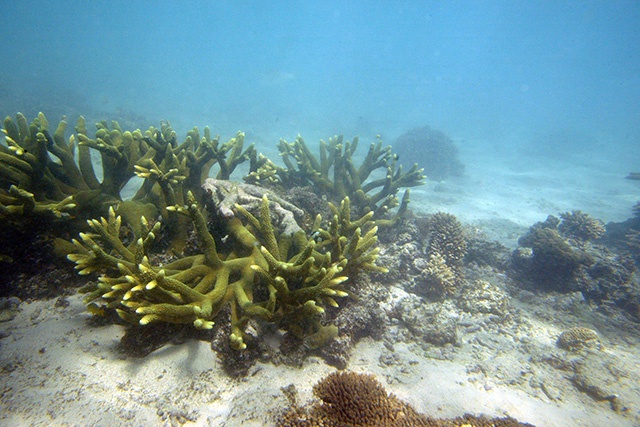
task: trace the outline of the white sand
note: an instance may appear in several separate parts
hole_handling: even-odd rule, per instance
[[[11,322],[3,324],[3,332],[11,335],[1,341],[0,376],[2,390],[0,424],[4,426],[57,426],[178,425],[209,426],[257,426],[272,425],[272,415],[287,404],[279,388],[294,383],[303,402],[309,399],[312,385],[333,369],[317,358],[310,358],[302,369],[258,363],[246,378],[231,379],[224,374],[208,343],[192,341],[176,346],[169,345],[142,359],[120,359],[114,347],[123,333],[121,326],[92,327],[79,297],[73,296],[68,308],[55,308],[52,301],[23,304],[21,313]],[[384,347],[380,342],[365,338],[357,347],[349,367],[353,371],[372,373],[391,391],[423,412],[437,417],[452,417],[468,412],[501,416],[508,415],[539,426],[632,426],[630,419],[613,412],[607,402],[597,402],[571,388],[563,391],[561,401],[553,402],[542,393],[533,396],[527,387],[494,384],[490,378],[474,379],[465,366],[476,362],[472,344],[464,343],[453,362],[429,359],[405,344],[396,344],[394,351],[397,363],[391,366],[380,364],[379,359]],[[517,356],[505,356],[505,363],[521,363]],[[635,354],[634,364],[640,362]]]

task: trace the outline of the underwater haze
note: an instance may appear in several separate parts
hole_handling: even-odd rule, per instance
[[[626,427],[640,422],[640,0],[246,1],[160,0],[0,0],[0,128],[0,426],[158,426],[295,427],[351,425],[458,425]]]
[[[616,157],[623,162],[638,157],[640,129],[640,33],[640,3],[633,1],[442,1],[438,2],[360,1],[337,2],[287,1],[265,2],[252,1],[7,1],[2,4],[3,65],[0,69],[0,107],[4,115],[21,111],[31,118],[41,109],[53,120],[66,113],[73,121],[78,113],[110,120],[116,112],[146,119],[145,127],[166,118],[179,130],[206,125],[229,137],[239,129],[273,140],[274,136],[292,138],[300,131],[311,139],[339,133],[372,137],[379,132],[389,141],[410,128],[427,124],[444,131],[457,140],[475,139],[490,142],[492,149],[507,150],[520,143],[534,154],[554,153],[566,143],[568,152],[586,150]]]

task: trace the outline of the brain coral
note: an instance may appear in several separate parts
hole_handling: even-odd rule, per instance
[[[419,413],[411,406],[386,391],[382,385],[371,375],[348,372],[333,372],[323,379],[313,388],[314,395],[319,399],[311,408],[299,407],[295,404],[295,393],[289,388],[282,390],[287,394],[292,394],[292,406],[277,421],[277,427],[455,427],[465,426],[482,427],[534,427],[530,424],[521,423],[511,417],[499,418],[489,418],[482,416],[465,415],[454,419],[435,419]]]
[[[558,347],[567,350],[575,350],[593,345],[599,345],[599,341],[597,332],[591,329],[583,327],[573,327],[561,333],[558,338],[556,343]]]

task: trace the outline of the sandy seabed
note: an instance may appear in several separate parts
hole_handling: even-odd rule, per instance
[[[192,340],[180,345],[168,345],[141,359],[125,358],[116,349],[125,328],[117,325],[95,326],[77,294],[67,299],[69,305],[56,304],[55,300],[24,303],[15,319],[0,324],[0,424],[4,426],[273,426],[275,415],[288,404],[280,388],[294,384],[303,403],[311,398],[311,386],[335,369],[316,356],[308,358],[302,368],[256,363],[245,377],[234,379],[225,374],[209,343]],[[601,426],[616,427],[640,425],[640,351],[636,329],[618,331],[613,327],[603,330],[606,320],[592,312],[583,319],[563,312],[554,301],[531,299],[523,301],[512,295],[512,303],[519,315],[513,326],[490,330],[462,328],[460,343],[449,360],[431,357],[411,341],[389,345],[366,337],[356,347],[348,366],[351,371],[373,373],[388,390],[429,416],[449,418],[469,413],[511,417],[540,426]],[[627,171],[591,162],[554,164],[481,162],[474,156],[474,163],[467,162],[466,177],[451,182],[433,183],[412,190],[412,208],[419,213],[449,212],[511,248],[532,223],[566,210],[579,209],[605,221],[622,221],[631,216],[631,207],[640,197],[640,183],[622,179]],[[619,397],[623,410],[614,411],[611,400],[597,399],[572,385],[568,373],[534,362],[524,346],[512,351],[500,351],[499,340],[526,341],[536,348],[556,351],[556,338],[564,329],[578,325],[598,330],[602,344],[600,361],[613,373],[601,381]],[[390,298],[403,298],[404,290],[390,284]]]

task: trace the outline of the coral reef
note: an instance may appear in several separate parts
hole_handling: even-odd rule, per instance
[[[440,297],[445,295],[454,294],[458,280],[456,272],[448,265],[444,257],[438,252],[436,252],[431,254],[422,274],[426,294]]]
[[[428,223],[429,243],[427,253],[439,253],[450,267],[454,268],[461,265],[467,251],[467,244],[465,234],[463,230],[462,225],[455,215],[442,212],[438,212],[429,218]]]
[[[423,271],[427,293],[442,296],[454,293],[456,289],[464,280],[461,268],[467,249],[466,238],[461,223],[454,215],[442,212],[438,212],[429,218],[427,225],[428,237],[429,241],[426,252],[429,258]]]
[[[218,212],[224,218],[229,219],[235,217],[236,205],[240,205],[245,210],[253,213],[258,214],[264,196],[267,195],[270,202],[270,212],[277,217],[278,228],[282,229],[284,234],[293,235],[303,229],[297,222],[303,222],[306,216],[304,211],[293,204],[280,197],[273,192],[259,186],[243,183],[237,183],[226,180],[209,178],[204,181],[203,188],[211,199],[211,202]]]
[[[291,143],[282,139],[278,145],[285,167],[280,167],[263,157],[254,168],[255,173],[250,173],[246,179],[254,183],[272,182],[289,187],[311,185],[335,204],[346,197],[350,198],[357,213],[362,215],[372,210],[379,225],[389,225],[388,219],[384,221],[390,210],[399,207],[393,219],[403,215],[409,202],[409,190],[405,191],[401,202],[396,195],[400,188],[422,185],[424,177],[416,163],[405,172],[396,163],[396,158],[392,153],[390,146],[383,147],[381,139],[371,144],[363,161],[357,166],[354,156],[359,140],[356,136],[351,142],[345,141],[342,135],[330,138],[328,142],[320,141],[320,149],[319,158],[312,154],[303,138],[299,136]],[[384,173],[383,177],[377,178],[378,172]]]
[[[518,268],[522,266],[532,270],[532,278],[542,285],[551,288],[558,288],[566,285],[568,281],[575,277],[580,267],[593,265],[594,259],[586,252],[570,244],[555,228],[532,228],[527,236],[521,238],[519,242],[521,246],[514,254],[514,259]],[[530,247],[530,252],[525,249]]]
[[[73,136],[67,141],[64,136],[67,125],[65,120],[60,121],[53,135],[49,131],[49,122],[42,112],[29,124],[25,116],[18,113],[15,120],[10,117],[5,117],[3,130],[6,145],[0,145],[0,213],[5,217],[33,218],[58,219],[70,217],[70,212],[75,212],[77,207],[91,211],[90,208],[115,202],[109,193],[101,194],[97,189],[100,184],[94,174],[88,147],[77,144]],[[75,156],[76,146],[79,154],[79,161],[76,165]],[[80,120],[78,126],[82,126]]]
[[[429,180],[441,181],[451,177],[461,176],[464,171],[464,166],[458,158],[458,150],[451,139],[441,131],[433,129],[428,126],[414,128],[397,138],[393,145],[394,149],[399,155],[399,162],[408,165],[403,159],[408,159],[409,163],[416,162],[424,167]]]
[[[93,233],[80,233],[80,240],[72,240],[77,250],[68,256],[80,274],[103,272],[97,284],[89,284],[83,291],[87,293],[86,301],[92,307],[103,300],[107,308],[114,309],[125,321],[145,325],[153,322],[192,323],[196,329],[211,329],[218,312],[225,307],[230,307],[231,329],[229,339],[235,349],[246,349],[246,327],[251,319],[273,322],[297,336],[309,340],[317,339],[320,346],[330,326],[321,325],[319,317],[324,311],[323,306],[339,306],[334,299],[347,296],[342,284],[359,271],[386,271],[375,264],[378,251],[375,247],[377,227],[373,226],[370,213],[354,221],[350,219],[349,198],[343,200],[340,207],[331,206],[334,212],[327,229],[321,228],[319,217],[311,239],[300,230],[293,235],[282,233],[276,235],[271,219],[270,201],[263,195],[258,218],[240,205],[235,205],[236,212],[246,220],[246,225],[237,217],[225,221],[226,233],[225,242],[215,240],[193,194],[188,192],[186,205],[167,206],[168,210],[185,216],[192,222],[199,241],[200,253],[182,257],[164,264],[154,264],[148,252],[162,223],[151,226],[143,216],[139,234],[127,246],[121,236],[121,219],[111,208],[108,218],[88,221]]]
[[[454,305],[448,301],[443,303],[439,302],[427,302],[414,295],[405,298],[400,301],[395,308],[395,314],[399,319],[411,332],[417,339],[416,341],[422,344],[427,344],[422,347],[428,349],[428,345],[432,345],[440,347],[450,345],[454,345],[459,342],[457,319],[458,315]]]
[[[628,220],[630,227],[626,231],[626,241],[627,245],[635,259],[636,263],[640,263],[640,202],[638,202],[634,205],[633,210],[634,217]]]
[[[572,228],[568,236],[559,232],[563,223],[554,216],[549,216],[546,220],[531,227],[527,234],[520,238],[518,248],[512,253],[511,268],[515,278],[523,285],[545,290],[552,290],[562,292],[581,292],[585,298],[599,304],[615,304],[627,310],[637,317],[640,291],[634,283],[635,263],[629,254],[612,252],[604,246],[592,244],[589,240],[584,240],[585,236],[593,236],[593,233],[577,232],[583,238],[576,238],[576,229]]]
[[[582,241],[597,240],[605,234],[606,230],[605,226],[603,222],[594,218],[589,215],[578,210],[575,210],[570,212],[561,213],[560,216],[562,220],[558,226],[558,231],[563,235],[567,237],[577,239]]]
[[[475,282],[466,286],[461,293],[460,297],[457,301],[458,306],[466,312],[473,314],[483,313],[484,314],[493,314],[504,318],[510,313],[510,306],[509,299],[505,292],[496,286],[485,280],[476,280]]]
[[[313,387],[314,396],[320,401],[303,408],[297,405],[295,389],[289,387],[283,391],[292,404],[277,420],[278,427],[429,427],[469,426],[482,427],[501,427],[532,426],[508,417],[491,419],[483,416],[478,417],[470,415],[448,420],[437,419],[418,413],[413,407],[387,392],[381,384],[372,375],[349,372],[335,372],[330,374]]]
[[[245,135],[241,132],[225,143],[220,143],[219,137],[212,137],[207,127],[202,138],[197,128],[192,129],[183,143],[178,144],[176,134],[167,121],[158,129],[152,127],[145,131],[124,131],[116,121],[96,123],[95,138],[89,138],[85,118],[80,116],[75,127],[76,134],[66,138],[67,121],[61,120],[52,135],[49,130],[49,122],[42,112],[29,124],[24,114],[18,113],[15,120],[8,116],[4,121],[5,145],[0,145],[0,215],[25,216],[47,215],[57,219],[79,216],[84,218],[107,214],[107,208],[121,202],[121,190],[136,175],[144,180],[133,200],[141,204],[154,203],[167,220],[166,207],[182,202],[187,191],[192,191],[199,200],[202,192],[201,185],[215,163],[219,166],[218,179],[227,179],[240,163],[255,158],[256,152],[252,145],[243,150]],[[91,150],[100,154],[101,181],[95,171]]]
[[[597,332],[591,329],[583,327],[573,327],[561,333],[558,338],[556,344],[558,347],[566,350],[572,351],[586,347],[601,346]]]

